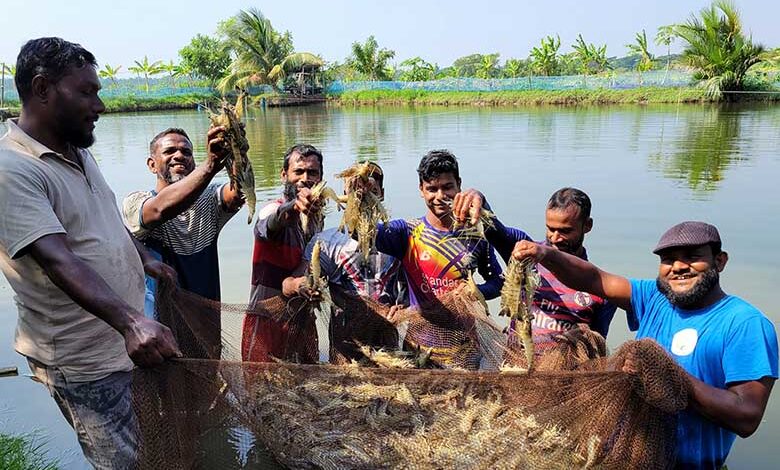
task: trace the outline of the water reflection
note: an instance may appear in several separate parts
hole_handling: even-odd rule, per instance
[[[665,125],[660,138],[662,150],[650,156],[650,168],[659,171],[665,177],[684,183],[696,195],[700,196],[718,189],[725,177],[727,170],[749,160],[748,156],[741,153],[739,143],[741,129],[740,122],[741,113],[737,110],[726,107],[708,107],[699,112],[687,113],[682,124],[683,132],[680,138],[668,144],[664,142]],[[674,127],[681,126],[675,122]]]

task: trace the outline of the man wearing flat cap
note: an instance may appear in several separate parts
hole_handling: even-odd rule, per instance
[[[674,226],[664,233],[653,251],[660,259],[658,277],[654,280],[629,279],[603,271],[589,262],[546,246],[527,241],[517,242],[512,255],[519,260],[531,258],[540,263],[569,287],[604,297],[626,311],[633,330],[637,330],[637,338],[655,339],[690,375],[692,390],[689,408],[682,413],[678,422],[677,455],[676,468],[721,468],[737,435],[747,437],[754,433],[761,421],[773,385],[778,376],[778,344],[773,324],[757,309],[738,297],[724,293],[720,285],[719,274],[727,265],[728,255],[721,248],[721,240],[717,228],[707,223],[687,221]]]

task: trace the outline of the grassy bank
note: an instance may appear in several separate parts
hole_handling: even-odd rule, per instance
[[[29,435],[17,436],[9,435],[0,433],[0,469],[9,470],[53,470],[58,468],[57,464],[44,457],[44,451],[42,446],[34,437]]]
[[[215,93],[194,93],[178,95],[157,97],[149,97],[141,95],[135,95],[103,98],[107,113],[133,112],[146,111],[188,109],[194,109],[203,104],[213,105],[220,101],[220,96]],[[18,116],[20,109],[20,105],[18,101],[5,102],[6,111],[4,117],[14,117]]]
[[[443,92],[416,90],[382,90],[352,91],[329,96],[329,102],[336,104],[355,105],[458,105],[493,106],[560,105],[644,104],[657,103],[699,103],[714,102],[705,95],[704,89],[691,87],[677,88],[643,87],[623,90],[604,89],[586,90],[561,90],[555,91],[539,90],[517,91],[471,92]],[[780,99],[780,95],[750,95],[749,99]]]

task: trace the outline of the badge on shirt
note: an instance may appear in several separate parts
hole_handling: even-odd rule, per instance
[[[690,328],[686,328],[675,333],[672,339],[671,348],[672,353],[678,356],[689,356],[694,350],[698,340],[698,334],[697,330]]]

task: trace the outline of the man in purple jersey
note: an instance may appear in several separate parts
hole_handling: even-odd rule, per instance
[[[532,311],[534,318],[532,326],[535,341],[540,342],[584,324],[606,338],[610,322],[617,307],[602,298],[589,293],[568,288],[543,266],[539,265],[538,269],[542,282],[535,296]],[[545,245],[578,257],[587,261],[587,252],[583,244],[585,236],[593,228],[593,221],[591,217],[591,201],[587,194],[576,188],[566,187],[554,192],[547,203],[545,215],[546,230]],[[505,261],[508,261],[515,243],[525,239],[531,241],[531,237],[521,230],[503,225],[500,221],[496,220],[494,226],[486,230],[486,238],[496,249]],[[457,216],[471,205],[457,200],[456,204]],[[514,323],[509,328],[514,331]],[[464,198],[469,196],[464,192]]]

